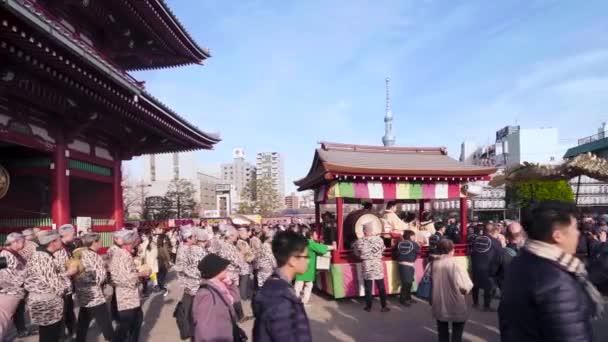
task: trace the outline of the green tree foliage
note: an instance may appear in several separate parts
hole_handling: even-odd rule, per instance
[[[196,212],[197,204],[195,197],[196,191],[193,183],[185,179],[174,179],[169,185],[165,197],[171,204],[171,218],[189,218],[198,217],[198,213]]]
[[[509,194],[509,202],[520,207],[528,207],[531,203],[548,200],[556,200],[566,202],[574,202],[574,194],[571,187],[566,180],[552,181],[535,180],[533,181],[519,182],[510,186],[507,190]]]
[[[268,217],[279,209],[281,205],[281,200],[280,196],[274,187],[270,177],[263,177],[261,178],[252,180],[246,185],[241,194],[242,201],[239,206],[237,212],[241,214],[258,214],[264,217]]]

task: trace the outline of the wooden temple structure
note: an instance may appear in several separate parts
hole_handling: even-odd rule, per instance
[[[337,247],[332,256],[332,264],[328,272],[322,272],[318,278],[316,286],[336,298],[363,296],[363,283],[360,262],[352,253],[350,246],[345,244],[345,238],[346,230],[354,230],[353,226],[345,227],[344,204],[364,201],[378,203],[393,201],[400,203],[419,203],[420,212],[424,210],[426,203],[435,200],[458,199],[460,203],[460,215],[462,241],[466,241],[467,225],[467,204],[466,187],[468,182],[487,180],[496,169],[463,164],[449,157],[445,148],[427,147],[387,147],[340,144],[323,142],[316,150],[310,171],[306,177],[295,182],[299,191],[310,190],[315,191],[316,223],[320,225],[320,208],[322,204],[335,205],[336,219],[336,239]],[[391,249],[386,249],[385,254],[385,282],[387,293],[399,293],[400,286],[397,267],[391,256]],[[419,282],[423,269],[423,259],[428,249],[423,246],[421,256],[416,263],[416,277]],[[466,244],[456,245],[456,255],[466,264]]]
[[[0,236],[12,231],[30,227],[49,228],[76,221],[77,216],[92,218],[92,230],[103,232],[112,231],[123,226],[121,161],[145,154],[211,149],[220,141],[219,137],[199,130],[145,91],[144,84],[131,76],[128,71],[158,69],[190,64],[202,64],[210,55],[208,50],[199,47],[162,0],[2,0],[0,6],[0,138],[0,187]]]

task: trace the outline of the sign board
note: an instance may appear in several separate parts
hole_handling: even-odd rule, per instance
[[[216,192],[230,192],[231,190],[231,185],[229,184],[216,184],[216,189],[215,187]]]
[[[233,149],[233,158],[244,158],[245,156],[245,154],[244,149],[240,148],[237,148]]]
[[[220,215],[219,210],[204,210],[203,213],[203,217],[208,218],[215,218],[220,217]]]
[[[92,218],[90,217],[77,217],[76,220],[76,224],[78,233],[82,232],[85,233],[90,232],[92,227]]]

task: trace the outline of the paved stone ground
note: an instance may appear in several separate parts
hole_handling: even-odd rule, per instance
[[[370,313],[363,311],[362,299],[331,300],[314,294],[307,308],[315,341],[378,341],[387,342],[408,340],[413,341],[437,341],[436,325],[431,316],[430,305],[420,302],[409,308],[402,308],[394,296],[389,299],[391,312],[381,314],[379,302],[375,302],[374,310]],[[172,280],[169,285],[171,292],[167,297],[155,294],[148,298],[144,305],[144,321],[140,341],[160,342],[179,341],[175,320],[172,316],[173,310],[181,295],[176,283]],[[499,331],[497,325],[497,314],[475,311],[465,327],[464,340],[473,342],[484,341],[499,341]],[[608,341],[608,318],[595,323],[597,341]],[[94,323],[89,334],[89,341],[104,341]],[[253,326],[253,320],[241,325],[250,334]],[[31,342],[37,341],[37,336],[16,341]],[[245,310],[250,314],[249,306],[247,304]]]

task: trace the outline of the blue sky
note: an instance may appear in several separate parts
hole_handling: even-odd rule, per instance
[[[204,65],[137,73],[136,78],[145,80],[148,90],[203,130],[220,133],[223,139],[214,151],[198,152],[199,163],[210,172],[222,162],[230,161],[233,148],[244,147],[250,160],[255,160],[255,152],[278,151],[285,155],[287,187],[292,190],[291,181],[306,175],[318,140],[362,144],[381,144],[384,126],[384,78],[390,76],[392,80],[392,106],[395,117],[394,133],[400,146],[447,146],[450,154],[457,158],[462,140],[484,143],[492,140],[496,130],[508,124],[519,124],[525,127],[559,127],[562,143],[575,143],[577,138],[593,134],[601,122],[608,119],[608,23],[606,17],[608,1],[472,1],[406,0],[384,1],[333,0],[315,1],[244,0],[240,1],[206,0],[197,1],[169,0],[169,5],[198,42],[211,50],[213,56]],[[131,164],[136,174],[142,163],[135,162]]]

